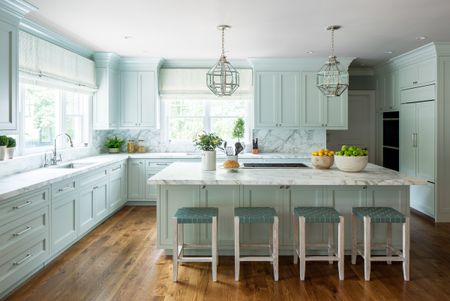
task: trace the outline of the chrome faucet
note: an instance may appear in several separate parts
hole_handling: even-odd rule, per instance
[[[60,153],[58,158],[57,149],[57,138],[63,135],[65,135],[70,144],[70,147],[73,147],[73,144],[72,139],[70,135],[66,133],[61,133],[54,138],[54,147],[52,151],[52,156],[50,159],[50,165],[56,165],[60,162],[62,161],[62,160],[61,154]]]

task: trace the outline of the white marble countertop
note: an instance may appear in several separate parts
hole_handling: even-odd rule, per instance
[[[375,165],[369,164],[363,172],[353,173],[343,172],[334,167],[328,170],[320,170],[309,167],[305,168],[287,169],[251,169],[239,168],[236,173],[225,169],[219,164],[216,171],[202,171],[200,163],[192,163],[176,162],[147,180],[149,184],[172,185],[292,185],[326,185],[387,186],[400,186],[421,185],[427,182],[420,179],[402,176],[398,172]]]
[[[125,154],[129,156],[129,158],[144,159],[201,159],[201,152],[192,152],[190,153],[139,153]],[[239,158],[244,159],[292,159],[309,160],[309,157],[305,158],[304,154],[286,153],[261,153],[257,154],[247,153],[239,154]],[[217,159],[226,158],[225,154],[221,151],[217,151]]]

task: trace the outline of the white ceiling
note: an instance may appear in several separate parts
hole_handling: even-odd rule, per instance
[[[329,51],[329,33],[324,29],[327,25],[338,24],[344,27],[336,33],[336,52],[338,56],[358,57],[358,63],[369,66],[432,41],[450,41],[450,0],[307,0],[190,0],[28,0],[40,9],[26,17],[93,50],[113,52],[123,56],[137,56],[160,57],[171,59],[209,59],[219,57],[220,37],[215,27],[220,24],[230,24],[233,28],[226,33],[226,47],[229,60],[251,57],[290,57],[327,56]],[[416,36],[426,36],[427,40],[416,40]],[[133,37],[124,40],[124,35]],[[385,51],[394,51],[386,55]]]

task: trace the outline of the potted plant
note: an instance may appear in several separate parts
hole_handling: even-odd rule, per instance
[[[216,149],[222,145],[223,141],[221,138],[214,133],[208,133],[203,132],[196,137],[193,141],[195,146],[202,151],[202,170],[208,171],[212,171],[216,170]]]
[[[7,154],[8,159],[13,159],[15,149],[16,145],[16,140],[12,137],[8,137],[7,150],[6,148]]]
[[[124,145],[125,141],[124,139],[119,138],[116,136],[108,138],[107,139],[105,143],[104,146],[108,149],[109,153],[119,153],[122,146]]]
[[[235,152],[236,160],[238,155],[238,154],[244,150],[245,146],[239,141],[244,137],[245,131],[245,123],[243,119],[244,118],[239,118],[235,121],[232,133],[232,137],[238,141],[235,144]]]
[[[0,161],[2,161],[5,159],[7,144],[8,146],[8,137],[3,135],[1,136],[0,137]]]

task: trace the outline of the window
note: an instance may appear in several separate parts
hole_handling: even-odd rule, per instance
[[[184,98],[180,97],[172,98],[169,97],[163,100],[165,105],[166,119],[165,127],[167,140],[172,144],[192,144],[192,141],[196,134],[202,131],[210,132],[214,132],[225,140],[229,141],[233,140],[232,135],[232,129],[237,118],[242,117],[246,124],[246,131],[244,140],[248,140],[249,124],[248,118],[249,106],[249,99],[244,97],[240,98],[200,99]]]
[[[56,136],[61,133],[68,133],[72,138],[74,146],[81,146],[88,141],[89,133],[89,95],[46,86],[21,83],[20,88],[20,92],[21,102],[23,106],[23,129],[21,143],[25,153],[44,151],[51,147]],[[61,137],[58,141],[60,148],[68,147],[65,138]]]

